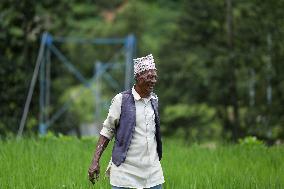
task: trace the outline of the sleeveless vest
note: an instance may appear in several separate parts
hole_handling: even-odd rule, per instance
[[[132,89],[122,92],[122,98],[121,111],[120,120],[115,132],[115,141],[112,153],[112,162],[117,166],[118,166],[125,161],[126,157],[132,138],[135,129],[136,123],[136,110],[134,98],[132,93]],[[159,158],[160,161],[162,157],[162,145],[160,131],[160,120],[158,112],[158,101],[155,99],[151,99],[151,104],[153,108],[155,115],[155,123],[156,131],[155,135],[157,144],[157,151]]]

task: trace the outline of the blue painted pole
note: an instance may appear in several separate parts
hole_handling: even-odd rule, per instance
[[[39,103],[40,107],[39,124],[39,131],[40,135],[45,135],[46,133],[45,116],[45,106],[46,88],[46,69],[45,71],[46,63],[46,48],[41,59],[40,72],[39,82],[40,86],[40,94]],[[46,35],[46,40],[48,34],[45,33],[44,35]]]
[[[128,36],[125,41],[125,50],[126,50],[125,54],[126,58],[125,69],[125,82],[124,86],[125,90],[130,89],[131,86],[133,82],[133,59],[135,44],[135,38],[132,34]]]
[[[96,102],[95,111],[95,122],[99,123],[101,119],[101,93],[100,95],[101,91],[101,83],[100,85],[101,79],[101,72],[102,74],[101,66],[102,66],[101,62],[97,62],[96,65],[95,83],[96,83],[95,98],[95,104]]]
[[[53,37],[54,42],[63,43],[68,43],[85,44],[95,44],[99,45],[110,44],[123,44],[124,42],[124,38],[100,38],[92,39],[73,37]]]
[[[86,80],[83,76],[69,60],[54,46],[54,42],[65,43],[72,43],[83,44],[88,43],[100,45],[101,44],[105,44],[109,45],[114,44],[124,44],[124,48],[122,50],[124,51],[126,60],[125,65],[125,75],[124,88],[128,90],[131,86],[133,81],[133,63],[132,59],[135,57],[136,49],[136,40],[134,35],[130,35],[125,38],[100,38],[94,39],[62,37],[55,37],[46,32],[44,32],[42,40],[42,44],[44,44],[44,47],[49,47],[44,50],[45,56],[38,59],[42,65],[41,64],[40,73],[40,117],[39,130],[40,134],[46,134],[48,127],[56,121],[68,108],[72,103],[72,101],[66,102],[62,108],[58,111],[49,119],[48,112],[49,100],[50,92],[49,87],[50,89],[50,52],[56,55],[59,59],[78,80],[83,83],[84,86],[88,88],[92,87],[90,81]],[[118,84],[106,71],[109,67],[113,68],[118,65],[104,64],[98,63],[96,71],[95,80],[97,84],[95,89],[91,88],[91,90],[95,93],[96,99],[96,118],[100,120],[102,104],[100,97],[100,81],[103,76],[110,84],[113,88],[117,88]],[[82,91],[77,95],[79,96]]]
[[[71,63],[57,48],[53,45],[50,45],[50,49],[59,59],[68,69],[70,72],[74,74],[77,79],[81,82],[88,88],[90,87],[89,83],[83,76]]]

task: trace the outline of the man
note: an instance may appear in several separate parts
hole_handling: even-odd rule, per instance
[[[136,83],[131,89],[118,94],[113,98],[108,115],[103,124],[96,150],[89,170],[89,179],[93,182],[98,179],[100,171],[99,160],[104,150],[107,146],[110,140],[115,136],[115,141],[112,154],[112,158],[110,166],[110,183],[113,189],[136,188],[142,188],[161,189],[164,182],[163,172],[161,166],[160,161],[162,157],[162,146],[160,132],[160,121],[158,111],[158,101],[157,96],[152,92],[157,81],[157,75],[153,57],[150,53],[148,56],[134,59],[134,75]]]

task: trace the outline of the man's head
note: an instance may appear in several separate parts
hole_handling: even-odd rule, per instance
[[[136,82],[136,86],[137,86],[140,93],[142,93],[143,96],[149,96],[153,90],[155,85],[157,81],[157,74],[154,61],[152,54],[143,57],[135,59],[134,60],[134,75]]]
[[[154,87],[157,81],[157,74],[156,70],[152,69],[151,70],[147,70],[136,76],[136,84],[146,96],[149,96],[154,89]]]

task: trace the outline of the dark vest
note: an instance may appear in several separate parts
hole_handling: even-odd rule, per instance
[[[125,161],[126,157],[136,125],[136,111],[134,98],[132,94],[132,89],[122,92],[122,98],[121,111],[120,120],[115,132],[115,141],[112,154],[112,162],[117,166],[118,166]],[[162,157],[162,145],[160,131],[160,120],[158,112],[158,101],[155,99],[151,99],[151,104],[154,110],[155,116],[155,123],[156,131],[155,135],[157,143],[157,151],[159,158],[160,161]]]

